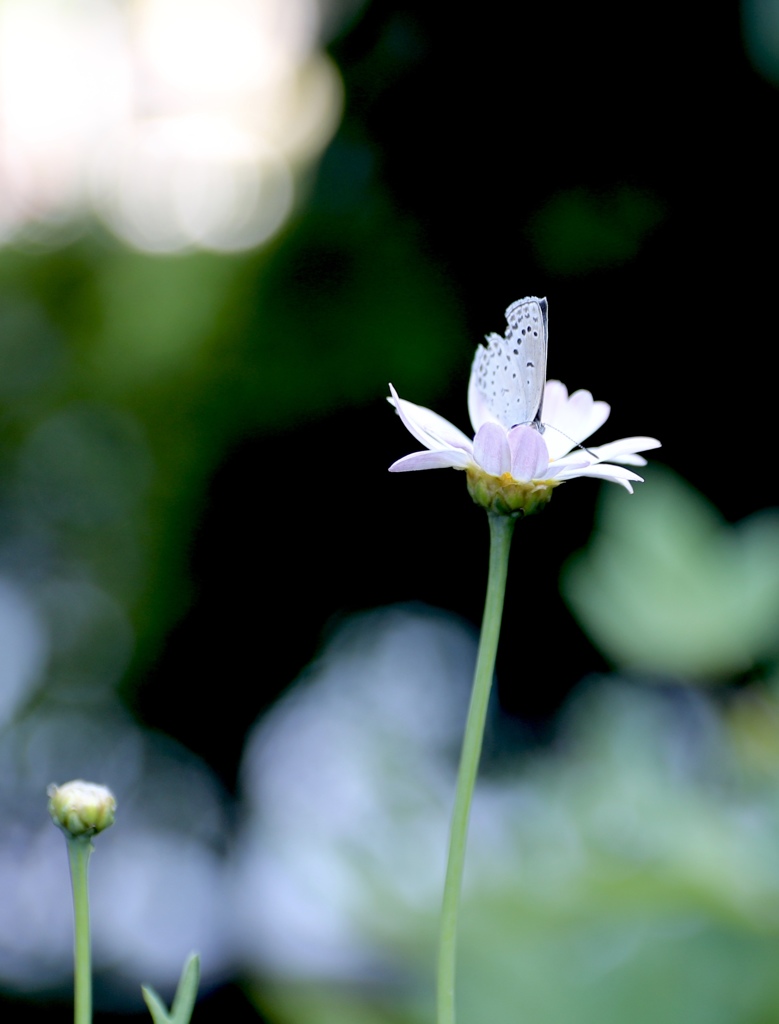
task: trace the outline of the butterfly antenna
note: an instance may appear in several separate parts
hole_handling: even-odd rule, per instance
[[[551,424],[543,424],[543,428],[551,427],[551,429],[555,430],[568,440],[572,445],[584,451],[597,460],[597,456],[590,449],[581,443],[573,440],[574,439],[558,428]],[[542,434],[544,432],[539,423],[539,429]]]

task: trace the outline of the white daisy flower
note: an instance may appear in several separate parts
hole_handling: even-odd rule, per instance
[[[529,513],[548,501],[553,486],[578,477],[595,477],[618,483],[632,493],[632,483],[643,479],[625,466],[645,466],[646,460],[638,453],[661,446],[658,439],[639,435],[594,447],[583,447],[583,442],[607,421],[611,407],[603,401],[595,401],[589,391],[579,390],[570,395],[561,381],[546,381],[541,399],[530,398],[536,386],[533,379],[536,364],[545,370],[546,300],[531,298],[515,303],[506,311],[509,324],[505,337],[489,335],[487,348],[479,346],[473,362],[468,391],[469,412],[474,434],[473,440],[437,413],[400,398],[390,383],[390,399],[407,430],[427,449],[401,458],[390,466],[391,473],[448,467],[467,470],[472,497],[494,511],[515,514]],[[543,348],[523,349],[512,330],[512,315],[529,307],[536,312]],[[525,358],[528,353],[538,357],[534,362]],[[528,417],[517,423],[518,412]]]

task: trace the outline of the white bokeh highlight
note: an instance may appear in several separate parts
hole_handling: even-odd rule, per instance
[[[0,6],[0,241],[68,238],[95,213],[127,244],[148,252],[173,252],[196,248],[235,252],[259,246],[281,228],[295,205],[297,179],[319,156],[339,124],[343,88],[337,70],[322,49],[323,16],[317,0],[6,0]]]

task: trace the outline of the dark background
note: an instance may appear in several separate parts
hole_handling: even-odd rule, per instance
[[[396,374],[392,381],[404,397],[430,406],[467,430],[465,393],[472,348],[488,330],[501,330],[503,307],[523,294],[546,294],[550,303],[549,375],[611,402],[613,411],[601,440],[648,432],[664,442],[658,454],[735,519],[775,500],[770,472],[755,467],[755,437],[770,438],[772,245],[776,218],[775,162],[769,154],[778,96],[746,60],[736,7],[634,10],[620,5],[516,5],[445,16],[428,6],[373,3],[330,48],[345,78],[347,105],[343,125],[325,158],[281,276],[290,275],[315,332],[321,305],[348,300],[364,261],[383,261],[396,233],[410,235],[440,284],[441,316],[461,322],[436,386],[414,390]],[[417,446],[377,394],[360,406],[296,424],[287,431],[244,438],[229,451],[212,479],[190,555],[195,599],[141,686],[141,706],[148,720],[176,732],[232,781],[236,764],[235,721],[250,718],[311,658],[329,621],[355,609],[401,600],[426,600],[479,622],[485,569],[487,524],[468,498],[461,475],[445,471],[390,477],[385,466]],[[590,535],[598,486],[585,480],[559,489],[545,515],[523,524],[516,537],[498,674],[505,708],[541,728],[582,673],[603,667],[560,602],[556,587],[558,568]],[[243,678],[259,644],[258,689],[235,686],[230,700],[174,722],[164,705],[180,679],[221,675],[225,687]],[[380,303],[366,322],[354,321],[366,365],[375,362],[372,334],[388,306],[413,302],[388,267]],[[561,195],[569,198],[572,221],[544,242],[545,215]],[[626,208],[629,195],[647,196],[655,223],[641,230],[641,213]],[[247,601],[238,580],[251,565],[262,607]],[[230,637],[228,656],[214,636]],[[357,234],[367,242],[350,251]]]

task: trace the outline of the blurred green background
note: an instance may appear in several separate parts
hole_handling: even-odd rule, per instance
[[[392,1024],[430,1020],[434,940],[447,816],[486,571],[487,529],[456,472],[388,475],[386,466],[417,446],[386,404],[387,383],[467,429],[466,387],[474,346],[523,294],[550,298],[549,375],[613,405],[600,441],[648,433],[664,443],[634,495],[584,479],[559,489],[546,513],[517,530],[498,668],[498,692],[475,817],[462,956],[462,1021],[779,1023],[779,719],[774,688],[779,642],[779,522],[771,468],[753,461],[772,440],[773,243],[779,214],[772,148],[779,108],[779,2],[758,0],[716,10],[561,4],[450,11],[380,0],[0,0],[0,800],[5,828],[0,840],[0,996],[6,1019],[67,1016],[69,936],[64,850],[44,815],[44,786],[81,775],[113,786],[121,803],[117,828],[102,838],[94,866],[98,1008],[105,1019],[141,1014],[140,981],[168,992],[190,947],[203,952],[205,987],[200,1019],[266,1020],[283,1024]]]

